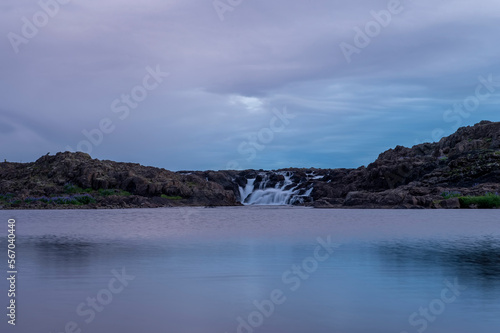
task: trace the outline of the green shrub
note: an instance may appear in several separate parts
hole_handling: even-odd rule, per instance
[[[93,197],[86,195],[84,196],[80,196],[74,197],[74,200],[78,202],[75,204],[87,205],[85,204],[95,203],[96,201]]]
[[[112,189],[99,189],[98,191],[101,196],[108,196],[112,195],[125,196],[130,196],[131,194],[130,192],[122,190]]]
[[[4,194],[0,195],[0,201],[4,202],[7,201],[9,201],[15,196],[11,193],[6,193],[8,194]]]
[[[107,196],[114,195],[116,193],[114,189],[99,189],[98,191],[101,196]]]
[[[493,208],[500,207],[500,195],[496,194],[488,193],[483,196],[472,196],[460,197],[459,199],[461,207],[468,208],[472,205],[477,205],[478,208]]]
[[[64,186],[64,192],[68,194],[72,194],[79,193],[83,192],[83,189],[81,187],[74,185],[70,183],[66,183]]]
[[[79,203],[75,200],[68,197],[64,197],[60,198],[54,198],[50,200],[56,204],[66,205],[73,204],[77,204]]]

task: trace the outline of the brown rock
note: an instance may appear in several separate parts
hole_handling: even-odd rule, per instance
[[[451,198],[449,199],[443,200],[438,204],[443,208],[452,209],[456,209],[460,208],[460,203],[458,198]]]

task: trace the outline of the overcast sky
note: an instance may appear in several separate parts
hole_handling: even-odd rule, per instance
[[[0,7],[0,160],[31,162],[48,153],[81,149],[96,158],[135,162],[177,170],[188,170],[302,167],[334,168],[367,165],[383,151],[398,145],[410,146],[426,141],[433,141],[480,120],[500,121],[500,2],[496,0],[404,0],[328,0],[303,1],[295,0],[148,0],[143,1],[115,0],[2,0]]]

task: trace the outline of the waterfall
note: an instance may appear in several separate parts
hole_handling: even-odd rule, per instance
[[[303,203],[305,198],[309,197],[313,189],[312,186],[306,189],[302,185],[301,183],[295,183],[292,181],[293,173],[289,172],[277,172],[275,173],[260,173],[259,175],[262,179],[256,188],[255,184],[256,178],[248,179],[244,188],[240,186],[239,187],[241,202],[245,205],[289,205],[299,203]],[[273,188],[272,184],[271,177],[278,175],[283,176],[283,180],[277,181]]]
[[[249,195],[253,192],[254,188],[254,183],[256,179],[255,178],[253,179],[248,179],[245,188],[243,188],[240,186],[239,185],[239,189],[241,201],[243,203]]]

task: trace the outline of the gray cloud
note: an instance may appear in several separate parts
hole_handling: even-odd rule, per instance
[[[475,3],[463,0],[429,1],[401,1],[403,9],[348,63],[339,46],[342,42],[353,44],[357,26],[362,29],[373,18],[371,13],[387,9],[388,1],[317,1],[310,3],[299,1],[244,1],[220,20],[210,1],[150,0],[141,2],[121,1],[73,1],[61,6],[57,14],[15,53],[7,36],[11,32],[22,35],[22,16],[31,20],[40,9],[38,2],[6,0],[0,6],[0,98],[0,130],[2,155],[11,160],[33,160],[48,151],[57,152],[86,139],[82,132],[98,128],[101,119],[109,118],[115,127],[114,131],[103,136],[102,144],[92,147],[92,155],[101,158],[133,161],[175,169],[224,169],[228,161],[238,160],[243,168],[274,168],[291,166],[352,167],[369,163],[383,150],[399,144],[411,145],[431,138],[435,128],[445,135],[456,129],[457,122],[443,119],[445,111],[475,92],[479,76],[500,76],[498,36],[498,1],[486,0]],[[143,82],[147,66],[157,67],[172,74],[123,120],[111,108],[112,102]],[[250,136],[269,126],[273,108],[286,107],[297,117],[250,161],[237,148]],[[496,91],[467,117],[462,117],[459,125],[469,125],[482,119],[499,120],[496,104],[500,98]]]

